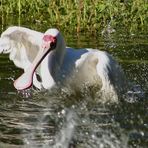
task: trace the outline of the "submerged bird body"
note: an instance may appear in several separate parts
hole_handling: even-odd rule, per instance
[[[71,87],[73,89],[80,89],[86,85],[91,86],[98,85],[103,92],[108,93],[112,92],[117,94],[124,90],[125,86],[124,75],[120,67],[116,61],[107,52],[101,51],[97,49],[84,49],[76,50],[72,48],[66,46],[64,39],[60,32],[56,29],[50,29],[45,32],[45,34],[25,28],[21,27],[10,27],[2,33],[0,40],[0,53],[10,53],[10,58],[14,63],[18,67],[24,69],[24,73],[14,84],[17,89],[25,89],[31,86],[32,84],[41,90],[42,87],[46,89],[51,89],[58,86],[60,87],[65,86]],[[41,81],[38,81],[36,75],[40,75]],[[32,71],[29,75],[29,69],[32,69]]]

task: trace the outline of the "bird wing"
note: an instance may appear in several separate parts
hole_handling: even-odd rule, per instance
[[[96,68],[97,72],[100,77],[102,81],[102,90],[106,92],[111,92],[113,94],[114,91],[116,93],[114,94],[119,94],[125,91],[126,89],[126,81],[124,73],[120,66],[117,62],[111,55],[106,52],[101,51],[97,51],[96,53],[98,60],[98,64],[97,62]]]
[[[39,32],[23,27],[13,26],[14,27],[10,27],[1,34],[0,43],[0,53],[9,53],[9,57],[11,61],[12,60],[17,67],[24,69],[24,70],[28,68],[31,63],[32,63],[38,52],[41,46],[42,39],[43,37],[43,33]]]

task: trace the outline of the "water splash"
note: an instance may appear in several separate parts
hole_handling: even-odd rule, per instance
[[[65,112],[66,116],[66,121],[63,126],[62,128],[56,137],[56,144],[52,147],[55,148],[62,148],[60,147],[64,148],[68,148],[73,137],[74,132],[75,128],[76,124],[77,125],[76,121],[76,117],[77,117],[75,113],[71,110],[67,110],[66,112],[63,110]]]
[[[138,102],[139,101],[143,101],[141,100],[145,99],[145,93],[142,89],[140,85],[133,85],[131,89],[126,93],[125,100],[130,103]]]

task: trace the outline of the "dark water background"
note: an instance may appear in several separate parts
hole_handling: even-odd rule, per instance
[[[101,104],[96,97],[88,93],[82,95],[78,94],[74,96],[69,96],[64,93],[58,94],[51,94],[47,92],[40,92],[33,91],[31,95],[26,97],[27,92],[20,93],[15,90],[13,86],[13,80],[17,78],[22,72],[21,70],[16,68],[13,63],[9,60],[8,55],[0,55],[0,148],[69,148],[67,147],[74,148],[148,148],[148,66],[148,35],[139,33],[135,34],[127,34],[125,28],[120,31],[116,31],[112,34],[108,33],[108,30],[102,34],[101,33],[95,34],[89,34],[89,32],[81,34],[63,32],[68,46],[78,48],[85,47],[98,48],[101,50],[106,50],[114,56],[123,68],[129,82],[133,83],[133,85],[139,84],[145,92],[145,97],[141,99],[130,102],[124,101],[117,104]],[[22,26],[24,26],[38,30],[43,32],[48,28],[47,25],[39,24],[35,24],[27,22],[22,22]],[[2,26],[2,30],[17,23],[12,19],[6,21]]]

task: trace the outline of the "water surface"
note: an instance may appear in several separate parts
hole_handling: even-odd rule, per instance
[[[110,102],[103,104],[100,103],[99,98],[89,92],[82,94],[78,94],[71,96],[66,92],[56,93],[52,94],[48,92],[38,92],[34,90],[29,90],[26,92],[17,92],[13,86],[13,80],[17,78],[22,72],[21,70],[16,68],[13,63],[9,60],[8,55],[0,55],[0,147],[5,148],[49,148],[97,148],[139,148],[147,147],[148,143],[148,98],[147,94],[148,90],[148,36],[144,34],[136,33],[138,34],[126,34],[126,30],[124,30],[110,34],[107,33],[103,34],[99,33],[94,35],[89,33],[76,35],[78,34],[63,33],[66,39],[67,45],[75,48],[90,47],[108,51],[116,58],[124,70],[128,81],[134,85],[139,84],[145,92],[145,97],[141,99],[129,100],[122,101],[117,104],[111,104]],[[24,23],[23,25],[30,28],[33,28],[40,31],[45,31],[47,26],[39,24],[34,24]],[[3,29],[10,25],[15,24],[15,22],[8,23],[4,24]]]

